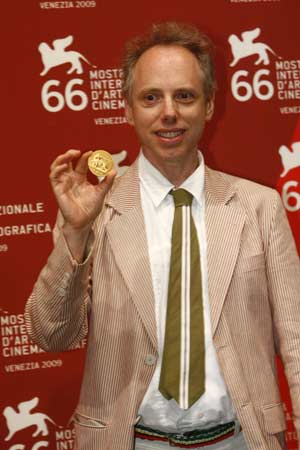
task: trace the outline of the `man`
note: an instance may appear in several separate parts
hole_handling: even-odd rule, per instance
[[[141,154],[126,174],[114,181],[114,171],[96,186],[89,184],[86,177],[89,152],[82,154],[77,150],[69,150],[52,163],[50,178],[60,211],[55,233],[56,244],[27,304],[26,315],[30,335],[43,349],[57,351],[70,348],[89,332],[87,356],[79,404],[74,416],[77,450],[114,450],[183,448],[277,450],[285,448],[284,439],[285,421],[277,381],[275,354],[279,354],[283,361],[292,396],[296,429],[300,432],[300,297],[300,264],[279,195],[271,189],[209,169],[197,149],[205,124],[213,115],[215,83],[209,40],[193,27],[171,23],[155,25],[148,36],[136,39],[128,48],[124,66],[124,91],[127,121],[134,126],[142,146]],[[176,242],[172,216],[181,217],[181,225],[195,231],[198,239],[191,241],[187,231],[181,257],[200,249],[196,256],[202,267],[197,272],[197,283],[191,281],[196,263],[181,262],[180,275],[173,278],[173,246]],[[186,282],[180,301],[201,286],[196,310],[190,303],[181,303],[169,317],[173,307],[170,292],[179,279]],[[179,191],[190,198],[191,205],[176,204]],[[181,387],[168,385],[179,367]],[[173,336],[172,370],[168,361],[169,337]],[[182,331],[171,332],[169,326],[175,317]],[[204,365],[193,379],[195,367],[204,355]],[[173,350],[178,334],[182,338],[178,350]],[[202,315],[192,331],[195,313]],[[199,333],[193,348],[193,333]],[[183,212],[176,216],[179,206]],[[191,277],[182,277],[183,271]]]

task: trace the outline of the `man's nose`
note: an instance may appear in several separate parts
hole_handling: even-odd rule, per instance
[[[178,117],[178,112],[176,102],[171,98],[165,98],[162,105],[162,112],[161,117],[163,122],[166,123],[175,123]]]

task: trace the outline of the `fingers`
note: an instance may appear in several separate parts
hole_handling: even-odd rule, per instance
[[[84,153],[83,153],[79,159],[77,163],[75,168],[75,172],[81,175],[86,175],[88,170],[88,161],[87,163],[89,156],[94,152],[92,151],[88,151]]]
[[[105,186],[106,186],[108,192],[109,188],[110,189],[117,174],[117,171],[114,169],[112,169],[107,175],[103,181]]]
[[[80,175],[86,176],[87,170],[87,160],[91,153],[91,151],[83,153],[81,156],[81,150],[71,149],[66,152],[58,156],[53,162],[50,167],[50,180],[53,181],[57,180],[62,174],[66,173],[70,173],[73,171]],[[80,157],[74,170],[73,166],[73,161],[79,157]]]
[[[63,154],[59,155],[53,162],[50,167],[50,170],[54,169],[58,166],[62,165],[63,164],[67,164],[71,163],[74,159],[78,158],[81,152],[80,150],[71,149],[69,150]]]
[[[66,172],[69,172],[70,170],[69,164],[66,163],[58,165],[51,169],[50,174],[50,180],[53,182],[60,178],[61,175]]]
[[[71,149],[64,153],[60,155],[55,159],[51,165],[50,170],[50,181],[52,182],[53,186],[59,183],[63,180],[63,175],[74,174],[80,177],[76,177],[77,181],[82,180],[80,181],[86,180],[86,177],[88,169],[88,159],[93,152],[94,151],[88,151],[82,154],[80,150]],[[96,189],[100,191],[105,195],[110,189],[117,174],[116,170],[112,169],[101,182],[97,185]],[[73,163],[75,159],[77,159],[77,163],[73,169]]]
[[[113,168],[97,186],[98,189],[102,191],[104,191],[105,194],[109,191],[112,186],[112,185],[117,174],[117,171],[114,169]]]

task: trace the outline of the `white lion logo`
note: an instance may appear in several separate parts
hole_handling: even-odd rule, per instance
[[[295,168],[300,167],[300,140],[299,142],[295,142],[291,145],[292,151],[287,147],[288,146],[282,145],[279,149],[279,153],[281,157],[282,163],[284,169],[281,175],[279,176],[284,177],[291,170]]]
[[[76,74],[82,74],[83,70],[81,60],[85,61],[87,64],[92,65],[82,54],[76,51],[66,51],[65,49],[72,44],[73,40],[73,36],[70,35],[64,38],[54,40],[52,44],[54,48],[51,48],[48,44],[44,42],[40,43],[38,49],[41,54],[41,58],[44,65],[44,68],[40,75],[43,76],[51,69],[58,66],[68,63],[72,64],[70,68],[67,72],[69,74],[76,72]]]
[[[262,63],[267,66],[270,62],[268,54],[268,51],[278,57],[276,54],[268,45],[261,42],[252,42],[261,34],[261,29],[257,27],[255,29],[243,32],[241,35],[242,39],[237,36],[233,34],[229,36],[228,40],[231,46],[231,50],[234,58],[230,65],[232,67],[236,65],[239,61],[239,60],[252,55],[258,55],[258,59],[253,63],[256,65]]]
[[[36,412],[31,414],[31,410],[36,407],[39,401],[38,397],[33,398],[33,399],[19,403],[18,408],[18,412],[9,406],[3,409],[3,414],[6,419],[7,427],[9,431],[8,435],[6,436],[5,441],[9,441],[13,437],[15,433],[19,431],[35,425],[36,429],[31,436],[35,437],[39,435],[46,436],[49,434],[47,425],[45,420],[49,421],[55,425],[55,423],[50,417],[45,414]]]

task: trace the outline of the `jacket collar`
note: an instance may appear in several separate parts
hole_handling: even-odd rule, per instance
[[[235,184],[229,182],[228,175],[226,175],[221,172],[211,169],[207,166],[205,166],[205,194],[207,202],[213,204],[227,204],[234,196],[236,192]]]
[[[140,196],[140,192],[138,166],[138,159],[136,159],[125,174],[120,178],[116,180],[111,192],[107,197],[105,203],[121,214],[125,213],[136,206],[140,206],[141,199]],[[212,204],[226,204],[234,197],[236,190],[234,184],[229,182],[227,177],[222,173],[209,168],[208,166],[205,166],[205,171],[204,186],[206,201]]]
[[[119,214],[123,214],[129,211],[133,208],[141,205],[140,190],[139,182],[138,165],[138,160],[137,158],[122,177],[116,179],[112,189],[108,195],[105,202],[106,205],[111,207],[116,210]]]

